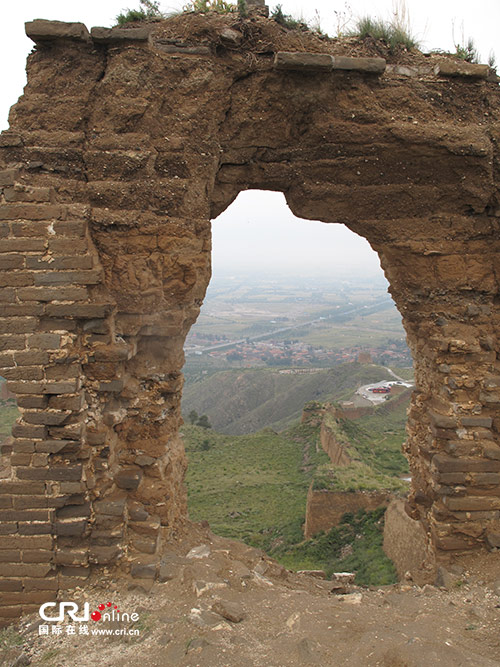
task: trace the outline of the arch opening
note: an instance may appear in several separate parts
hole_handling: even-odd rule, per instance
[[[281,192],[246,190],[212,224],[212,277],[199,317],[187,337],[185,347],[182,432],[188,456],[188,509],[193,520],[208,520],[214,532],[262,548],[289,567],[302,570],[307,566],[334,571],[348,567],[363,571],[365,584],[389,583],[393,570],[381,549],[380,516],[391,499],[404,497],[408,491],[408,464],[401,451],[405,436],[406,411],[413,384],[411,359],[400,317],[391,298],[376,254],[365,241],[344,226],[296,218],[289,209]],[[365,528],[357,526],[358,538],[342,551],[345,562],[332,552],[326,560],[306,554],[318,548],[302,541],[326,530],[336,536],[345,513],[352,516],[368,511]],[[357,555],[374,539],[371,563],[360,561]]]

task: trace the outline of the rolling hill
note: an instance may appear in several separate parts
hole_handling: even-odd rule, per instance
[[[311,400],[328,401],[348,399],[359,386],[392,378],[385,367],[351,362],[308,374],[287,374],[271,368],[255,369],[235,369],[217,372],[196,381],[187,381],[183,392],[182,411],[185,416],[193,409],[200,414],[207,414],[214,429],[222,433],[237,435],[251,433],[266,427],[279,431],[284,429],[301,416],[304,404]]]

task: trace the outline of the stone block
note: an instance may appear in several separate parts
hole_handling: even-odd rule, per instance
[[[18,295],[21,300],[26,301],[37,301],[41,302],[58,301],[80,301],[88,299],[87,289],[83,287],[26,287],[18,289]],[[26,261],[29,261],[29,256]]]
[[[484,65],[471,63],[461,60],[441,59],[436,65],[434,71],[437,76],[461,77],[487,79],[489,73],[489,65]]]
[[[95,563],[102,565],[111,563],[115,562],[121,557],[123,553],[120,547],[116,546],[92,546],[90,550],[89,561]]]
[[[88,526],[88,521],[84,520],[79,521],[69,521],[65,522],[59,521],[55,523],[55,534],[59,536],[64,536],[79,537],[85,534]]]
[[[334,60],[332,56],[327,54],[323,54],[300,52],[287,52],[284,51],[275,53],[274,64],[274,68],[278,70],[286,70],[308,72],[332,72]]]
[[[67,505],[57,510],[56,515],[58,520],[61,519],[72,518],[89,517],[91,512],[90,509],[90,503],[86,503],[77,505]]]
[[[383,74],[386,68],[386,62],[384,58],[370,57],[357,57],[335,56],[333,58],[333,70],[346,70],[357,71],[369,74]]]
[[[241,604],[224,600],[220,600],[211,606],[213,611],[232,623],[239,623],[247,616]]]
[[[53,271],[35,274],[34,281],[36,286],[69,285],[73,284],[78,285],[97,284],[102,281],[102,274],[101,270],[91,269],[93,270],[70,271]]]
[[[452,511],[481,511],[500,510],[500,497],[484,496],[474,496],[452,497],[448,496],[444,498],[445,505]]]
[[[457,458],[449,457],[445,455],[437,454],[432,459],[433,464],[441,473],[468,472],[500,472],[500,461],[475,458],[469,458],[463,457]]]
[[[32,480],[72,481],[81,480],[82,468],[81,464],[76,466],[52,466],[47,469],[36,469],[27,467],[23,468],[23,467],[18,468],[16,472],[19,479]]]
[[[138,488],[143,476],[143,471],[139,468],[124,468],[117,472],[114,477],[114,480],[117,486],[120,488],[128,490],[134,490]]]
[[[23,414],[23,420],[29,424],[52,425],[58,425],[62,424],[71,416],[72,412],[59,412],[44,410],[32,412],[25,411]]]
[[[124,513],[125,505],[125,498],[120,499],[108,500],[105,499],[94,502],[93,507],[96,514],[101,514],[107,516],[122,517]]]
[[[113,381],[101,382],[100,381],[98,391],[105,393],[107,392],[112,393],[118,393],[122,391],[124,385],[122,380],[111,380]]]
[[[0,170],[0,187],[10,186],[14,185],[15,181],[19,174],[19,169],[9,169],[5,170]]]
[[[146,579],[154,579],[156,575],[156,563],[148,563],[134,562],[131,566],[131,575],[133,578]]]
[[[83,23],[76,23],[38,19],[25,23],[25,31],[27,36],[36,43],[43,43],[61,39],[69,39],[79,41],[87,41],[91,38],[86,27]]]
[[[119,42],[127,42],[148,41],[152,27],[149,25],[138,27],[116,27],[112,28],[100,27],[93,27],[91,30],[91,37],[93,41],[99,44],[111,44]]]
[[[45,307],[45,314],[49,317],[68,317],[78,319],[88,319],[105,318],[112,308],[112,304],[90,304],[74,303],[72,304],[50,304]]]
[[[36,442],[34,446],[36,452],[51,454],[54,454],[66,452],[74,452],[78,448],[78,444],[73,440],[66,440],[45,440],[40,442]]]

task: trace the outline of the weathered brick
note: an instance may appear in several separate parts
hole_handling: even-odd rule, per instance
[[[0,257],[0,270],[15,269],[20,269],[24,267],[25,260],[24,255],[20,254],[2,254]]]
[[[54,562],[59,564],[68,566],[75,565],[87,565],[88,561],[88,552],[83,550],[69,549],[60,549],[55,552],[54,557]]]
[[[500,473],[473,473],[471,476],[473,485],[500,485]]]
[[[5,287],[0,290],[0,302],[3,303],[11,303],[15,301],[17,292],[14,288],[10,287],[9,288]]]
[[[42,238],[6,238],[8,239],[3,239],[0,245],[0,253],[25,252],[34,252],[38,251],[41,252],[45,250],[46,244],[46,240]]]
[[[58,301],[77,301],[86,300],[88,297],[88,292],[86,288],[82,287],[27,287],[18,289],[18,295],[21,300],[28,301],[37,301],[41,302]]]
[[[52,257],[50,262],[43,257],[27,256],[26,259],[26,268],[38,270],[67,270],[88,269],[92,269],[94,265],[94,261],[91,255],[76,255],[72,256],[57,257]]]
[[[87,304],[76,303],[72,304],[50,304],[46,306],[45,313],[47,316],[60,317],[68,317],[80,319],[87,319],[104,318],[106,315],[112,308],[112,304]]]
[[[47,521],[51,510],[46,508],[44,509],[18,510],[0,510],[0,520],[5,521]]]
[[[21,616],[22,612],[22,606],[2,606],[0,609],[0,624],[3,624],[4,619],[12,619]]]
[[[58,330],[60,331],[63,330],[67,332],[76,331],[77,327],[77,322],[71,319],[41,318],[39,323],[38,330],[41,332],[52,332]]]
[[[0,288],[11,287],[15,287],[19,288],[29,286],[34,284],[34,276],[33,272],[23,271],[4,272],[6,271],[0,273]]]
[[[29,348],[33,349],[48,350],[59,350],[61,338],[60,334],[49,333],[37,334],[32,334],[27,337],[27,341]]]
[[[12,508],[13,504],[13,500],[11,497],[5,496],[0,496],[0,509],[7,509]]]
[[[0,320],[0,334],[5,334],[10,333],[15,334],[30,333],[36,330],[38,319],[31,317],[19,317],[17,318],[13,318]]]
[[[69,466],[65,467],[59,466],[53,466],[47,469],[36,469],[28,467],[24,468],[20,467],[15,471],[19,479],[28,480],[53,480],[76,481],[81,479],[82,470],[81,465],[76,466]]]
[[[13,453],[10,458],[10,462],[12,466],[18,466],[20,465],[25,466],[31,464],[31,454],[27,453]]]
[[[43,393],[48,394],[73,394],[77,391],[79,384],[77,380],[60,382],[54,381],[49,381],[44,385]]]
[[[87,227],[86,221],[82,220],[70,220],[66,221],[58,221],[54,223],[53,227],[56,234],[64,236],[73,237],[81,237],[85,235]]]
[[[19,550],[0,550],[0,562],[3,563],[7,562],[8,563],[15,563],[20,561],[21,553]]]
[[[438,454],[433,457],[433,463],[439,471],[444,473],[459,472],[496,472],[500,471],[500,461],[483,459],[462,457],[458,458],[449,457],[444,455]]]
[[[72,452],[76,451],[78,447],[74,440],[44,440],[46,441],[36,442],[34,448],[36,452],[45,453],[49,453],[56,454],[54,453]]]
[[[105,444],[107,436],[106,432],[102,431],[98,432],[87,430],[86,436],[86,440],[88,444],[93,446]]]
[[[9,390],[16,394],[41,394],[45,385],[43,382],[27,381],[8,381],[8,386]]]
[[[53,524],[49,522],[18,522],[18,533],[21,535],[49,535],[53,533]],[[33,562],[45,562],[45,560],[39,560]]]
[[[58,364],[54,366],[50,366],[45,368],[45,375],[48,380],[64,380],[78,378],[81,374],[81,366],[78,364]]]
[[[106,382],[100,382],[98,390],[100,392],[122,392],[124,384],[122,380],[113,380]]]
[[[13,350],[25,350],[26,341],[25,337],[21,335],[0,335],[0,351]]]
[[[83,405],[84,399],[83,395],[75,394],[77,395],[65,395],[61,396],[57,395],[50,396],[48,406],[50,409],[65,410],[78,411],[82,409]]]
[[[46,496],[37,496],[31,495],[29,496],[17,496],[12,499],[14,508],[18,510],[29,509],[43,508],[47,508],[49,500]]]
[[[83,520],[81,521],[69,521],[65,522],[61,521],[55,523],[55,533],[60,536],[82,536],[86,531],[88,524],[88,520]]]
[[[27,395],[17,397],[17,405],[22,408],[27,409],[39,408],[43,409],[47,406],[48,398],[47,396]]]
[[[43,220],[59,219],[63,217],[66,211],[65,207],[57,205],[37,204],[7,204],[0,207],[0,220]]]
[[[43,307],[41,304],[31,303],[0,303],[0,317],[38,316],[43,315]]]
[[[65,422],[71,414],[70,412],[59,412],[44,410],[43,411],[31,412],[25,411],[23,414],[23,421],[29,424],[54,425],[59,425]]]
[[[6,481],[0,480],[0,494],[23,495],[45,495],[45,486],[43,482],[36,482]]]
[[[47,466],[49,462],[49,458],[48,454],[44,453],[40,453],[36,452],[32,457],[31,461],[31,465],[35,467],[45,467]]]
[[[14,237],[33,238],[41,238],[45,239],[49,233],[49,223],[45,222],[38,222],[32,220],[19,222],[11,222],[12,233]]]
[[[30,591],[33,590],[57,591],[59,586],[58,576],[50,577],[52,576],[48,576],[43,578],[24,578],[23,580],[24,590]]]
[[[35,187],[17,186],[4,189],[4,196],[6,201],[10,203],[13,202],[51,202],[53,194],[53,189],[48,187]]]
[[[57,519],[77,518],[90,516],[90,503],[86,503],[77,505],[67,505],[57,510],[56,515]]]
[[[484,496],[474,496],[452,497],[446,496],[444,499],[445,504],[450,510],[469,511],[494,510],[500,510],[500,497]]]
[[[48,550],[52,549],[53,543],[53,537],[44,535],[42,536],[20,536],[16,535],[14,536],[9,536],[3,537],[0,541],[0,549],[24,548],[29,549],[44,549]],[[25,575],[28,576],[39,576],[37,575]],[[8,576],[4,573],[2,573],[3,576]]]
[[[42,368],[37,366],[18,366],[14,368],[7,368],[3,370],[3,377],[9,380],[41,380],[44,376],[44,372]]]
[[[83,432],[83,423],[76,423],[70,424],[60,427],[49,427],[49,432],[50,436],[56,439],[80,440],[82,436]]]
[[[23,604],[32,603],[43,603],[47,601],[47,596],[44,591],[40,591],[32,590],[33,591],[13,592],[5,592],[2,596],[2,603],[6,605],[11,605],[23,603]],[[41,567],[39,566],[27,566],[30,567]]]
[[[17,532],[17,523],[15,522],[2,522],[4,523],[0,523],[0,536],[3,535],[9,535],[16,534]],[[8,548],[6,547],[2,547],[1,545],[1,541],[2,543],[4,539],[2,536],[0,544],[0,548]]]
[[[60,285],[69,285],[74,284],[78,285],[95,284],[102,282],[102,270],[95,270],[68,271],[35,273],[34,278],[35,285],[43,286]]]
[[[48,364],[49,360],[49,356],[46,351],[34,350],[24,350],[26,351],[18,352],[14,353],[14,358],[17,366],[23,366],[44,365]]]
[[[2,575],[8,577],[37,577],[44,578],[51,570],[51,566],[46,564],[18,564],[6,564],[2,566]]]
[[[46,437],[46,427],[37,425],[29,425],[21,423],[15,423],[12,428],[12,434],[14,437],[25,438],[29,438],[42,439]]]
[[[14,185],[15,181],[19,174],[19,169],[8,169],[0,171],[0,187],[10,186]]]
[[[50,251],[54,253],[63,255],[74,254],[84,254],[88,252],[88,244],[86,238],[77,238],[53,237],[49,239],[48,246]]]
[[[3,369],[9,368],[14,366],[15,364],[14,359],[14,355],[11,353],[3,353],[5,354],[0,354],[0,368]]]
[[[9,592],[18,591],[23,591],[23,584],[21,579],[0,579],[0,591],[11,591]],[[0,614],[1,616],[1,611]]]
[[[13,440],[13,451],[21,453],[34,453],[34,441],[31,439],[24,439],[18,438]]]

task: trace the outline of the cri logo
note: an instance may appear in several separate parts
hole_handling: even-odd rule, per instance
[[[73,602],[62,602],[58,603],[52,602],[48,602],[40,606],[39,614],[42,619],[46,621],[63,621],[66,613],[74,622],[88,622],[90,618],[94,621],[99,621],[103,616],[102,612],[104,612],[104,618],[109,617],[108,619],[118,620],[120,612],[117,606],[110,602],[106,604],[99,604],[98,609],[89,614],[89,605],[86,601],[83,606],[83,615],[78,615],[79,608],[77,604]],[[58,607],[58,614],[53,616],[48,616],[46,610],[53,607]]]

